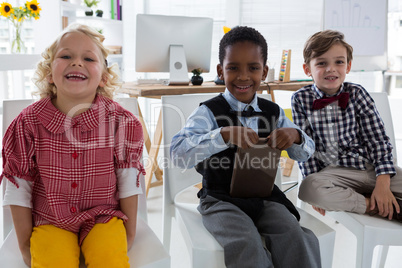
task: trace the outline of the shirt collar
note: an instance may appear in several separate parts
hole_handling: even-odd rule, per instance
[[[243,103],[236,99],[230,91],[226,88],[223,94],[222,94],[225,99],[229,104],[231,108],[235,111],[241,111],[248,110],[246,109],[250,106],[257,112],[261,112],[261,110],[258,106],[258,103],[257,94],[254,94],[254,97],[252,101],[248,104]]]
[[[318,97],[316,98],[319,99],[325,97],[330,97],[330,96],[326,94],[322,91],[319,89],[318,88],[314,82],[313,87],[313,88]],[[344,90],[344,84],[343,82],[339,91],[338,91],[336,95],[333,96],[336,96],[343,92]]]
[[[99,126],[100,122],[103,122],[108,110],[108,102],[112,101],[100,95],[97,95],[94,100],[89,109],[83,113],[73,118],[59,111],[53,104],[50,97],[45,98],[33,104],[33,111],[36,115],[38,119],[47,130],[53,133],[62,133],[70,129],[70,128],[79,126],[82,131],[87,131],[95,128]]]

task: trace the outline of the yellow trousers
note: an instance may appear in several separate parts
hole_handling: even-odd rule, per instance
[[[44,225],[33,228],[33,232],[31,238],[31,268],[79,268],[80,251],[83,254],[87,268],[100,268],[109,267],[124,268],[129,267],[127,252],[127,244],[126,231],[122,220],[118,218],[114,217],[107,223],[100,223],[95,225],[84,240],[80,248],[78,244],[78,236],[74,233],[56,227],[52,225]]]

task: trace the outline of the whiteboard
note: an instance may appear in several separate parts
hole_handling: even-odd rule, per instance
[[[325,0],[324,7],[324,29],[331,29],[340,31],[345,34],[345,39],[354,49],[353,54],[352,71],[358,71],[362,70],[366,71],[387,70],[387,15],[388,9],[387,4],[387,0]]]

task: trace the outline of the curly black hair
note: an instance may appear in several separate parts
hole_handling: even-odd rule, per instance
[[[253,28],[245,26],[237,26],[233,28],[228,32],[224,35],[220,42],[219,47],[219,61],[221,65],[223,65],[223,61],[226,55],[226,47],[233,45],[238,42],[242,42],[247,41],[251,42],[261,47],[261,49],[264,65],[266,65],[268,54],[268,47],[267,43],[265,39],[258,31]]]

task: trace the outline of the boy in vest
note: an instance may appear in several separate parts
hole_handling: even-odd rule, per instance
[[[298,220],[300,216],[294,206],[279,189],[276,185],[268,198],[235,198],[230,195],[230,187],[234,160],[237,147],[246,148],[253,146],[261,138],[266,138],[269,146],[282,150],[287,150],[289,156],[299,161],[305,161],[314,153],[315,145],[307,135],[286,118],[283,110],[276,104],[257,97],[256,92],[259,88],[261,81],[265,80],[268,71],[267,60],[267,44],[263,36],[253,28],[239,26],[226,33],[220,43],[217,71],[220,79],[225,81],[226,89],[224,93],[203,103],[192,113],[183,129],[172,139],[171,156],[174,164],[182,168],[195,167],[203,176],[203,187],[198,194],[200,201],[198,209],[202,216],[204,225],[224,249],[225,263],[227,267],[310,267],[321,267],[318,240],[311,231],[300,226]]]

